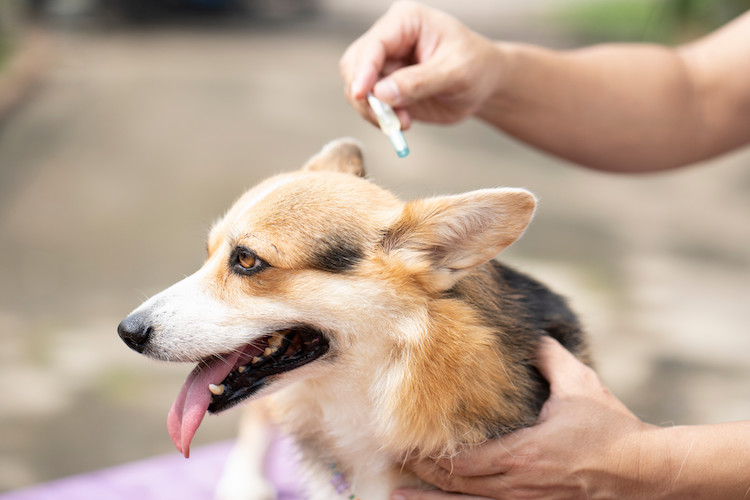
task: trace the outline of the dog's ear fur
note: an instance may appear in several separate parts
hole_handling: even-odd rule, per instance
[[[477,266],[490,260],[520,237],[532,218],[536,203],[534,196],[526,190],[504,188],[480,190],[454,196],[439,197],[413,201],[406,204],[395,225],[386,232],[383,241],[383,249],[388,253],[396,255],[428,290],[436,292],[448,290],[461,278]]]
[[[330,171],[348,173],[361,177],[365,177],[365,173],[361,143],[355,139],[351,138],[345,137],[330,142],[323,147],[321,151],[308,160],[306,164],[301,169],[305,171]]]

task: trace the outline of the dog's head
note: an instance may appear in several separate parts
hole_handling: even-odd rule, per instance
[[[491,259],[521,235],[534,212],[535,200],[529,192],[518,189],[487,189],[459,195],[418,200],[404,204],[387,191],[364,179],[361,151],[355,141],[343,139],[329,144],[299,171],[272,177],[245,193],[209,232],[206,262],[197,272],[148,300],[118,325],[118,333],[130,348],[146,355],[168,361],[197,362],[170,412],[169,429],[176,446],[187,455],[190,442],[206,411],[220,412],[255,394],[264,394],[297,380],[324,375],[335,367],[338,373],[351,357],[371,356],[374,335],[386,356],[388,339],[401,335],[410,314],[451,287],[469,271]]]

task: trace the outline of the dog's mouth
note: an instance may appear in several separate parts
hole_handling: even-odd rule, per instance
[[[207,411],[214,414],[228,409],[257,392],[267,381],[268,377],[292,370],[317,359],[328,351],[328,340],[317,330],[305,327],[277,332],[267,336],[245,348],[233,368],[220,384],[211,384],[207,389],[213,394]]]
[[[322,332],[307,325],[271,333],[233,352],[200,361],[188,377],[170,411],[168,418],[168,430],[176,448],[187,457],[192,439],[207,411],[214,414],[228,409],[253,395],[275,376],[303,366],[323,356],[329,349],[329,341]]]

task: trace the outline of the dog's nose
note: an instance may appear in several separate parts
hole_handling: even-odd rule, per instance
[[[118,334],[123,341],[132,349],[138,352],[143,352],[153,330],[151,326],[147,325],[139,316],[131,315],[124,319],[117,327]]]

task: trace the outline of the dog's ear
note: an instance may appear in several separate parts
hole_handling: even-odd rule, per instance
[[[345,137],[330,142],[323,147],[321,151],[308,160],[301,170],[308,171],[331,171],[349,173],[361,177],[365,177],[365,171],[364,167],[361,143],[355,139],[351,138]]]
[[[504,188],[480,190],[454,196],[439,197],[413,201],[406,204],[395,225],[386,232],[382,242],[384,251],[397,256],[428,290],[437,292],[450,289],[457,281],[475,267],[490,260],[520,237],[532,218],[536,203],[535,197],[526,190]]]

